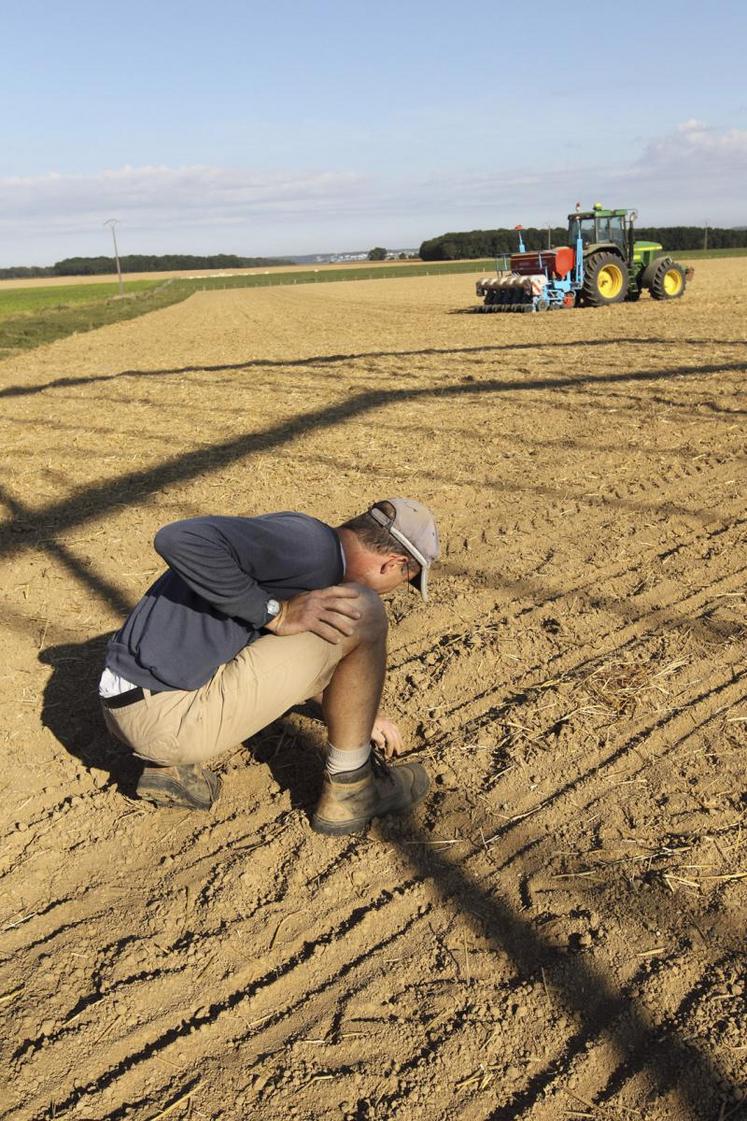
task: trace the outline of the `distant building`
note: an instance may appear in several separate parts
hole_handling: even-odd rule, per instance
[[[364,251],[355,251],[299,256],[294,256],[290,259],[297,264],[315,266],[330,263],[349,263],[366,262],[368,258],[368,250]],[[392,249],[387,252],[387,260],[397,260],[402,252],[408,257],[417,257],[418,249]]]

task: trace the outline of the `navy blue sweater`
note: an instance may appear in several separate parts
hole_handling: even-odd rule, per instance
[[[195,690],[208,681],[217,669],[258,637],[262,627],[268,622],[267,599],[286,600],[301,592],[340,584],[345,575],[339,538],[329,526],[303,514],[286,512],[255,517],[200,517],[170,524],[158,531],[153,544],[170,567],[146,593],[108,645],[106,665],[131,683],[157,692],[170,689]]]

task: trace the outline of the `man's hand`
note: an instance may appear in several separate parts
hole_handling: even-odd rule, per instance
[[[375,720],[371,735],[372,742],[384,755],[385,759],[389,761],[401,752],[404,746],[400,730],[394,722],[379,714]]]
[[[308,632],[314,633],[328,642],[335,645],[354,633],[356,623],[362,613],[358,603],[359,595],[358,589],[350,585],[338,585],[327,588],[302,593],[282,603],[280,616],[266,624],[266,629],[280,636],[286,636]]]

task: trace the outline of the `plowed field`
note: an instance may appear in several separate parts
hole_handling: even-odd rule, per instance
[[[747,270],[744,261],[702,262],[684,300],[527,316],[460,314],[473,300],[468,275],[207,293],[147,317],[68,339],[1,364],[5,470],[2,827],[0,866],[0,1062],[10,1076],[0,1119],[330,1119],[720,1121],[746,1116],[745,980],[747,656],[745,467]],[[225,792],[211,815],[157,810],[131,798],[134,770],[105,734],[95,698],[104,642],[161,567],[150,543],[160,524],[192,514],[301,509],[337,524],[376,498],[401,494],[422,498],[439,514],[444,549],[428,606],[401,592],[392,597],[387,707],[434,778],[433,793],[410,821],[377,823],[364,837],[334,841],[311,833],[306,816],[320,782],[322,730],[310,717],[295,712],[219,760]]]

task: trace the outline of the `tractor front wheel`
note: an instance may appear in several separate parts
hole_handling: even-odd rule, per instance
[[[628,292],[629,274],[627,265],[622,258],[612,253],[599,252],[590,256],[584,263],[585,274],[582,289],[583,300],[586,305],[596,307],[617,303],[624,300]]]
[[[662,263],[655,273],[650,285],[650,292],[652,297],[657,300],[669,300],[681,297],[685,291],[686,281],[684,269],[678,264],[670,260]]]

